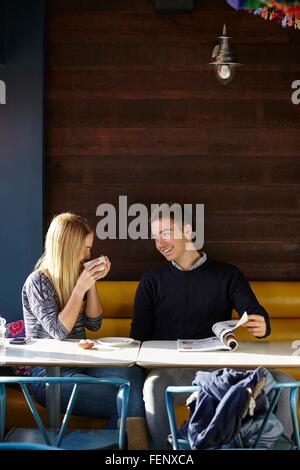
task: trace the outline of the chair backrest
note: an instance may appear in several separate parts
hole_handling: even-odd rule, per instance
[[[120,420],[118,436],[118,447],[123,450],[125,446],[125,432],[129,395],[130,384],[127,380],[115,378],[76,377],[18,377],[8,376],[10,377],[0,376],[0,440],[4,440],[6,399],[5,390],[5,385],[10,384],[19,384],[29,407],[40,431],[45,441],[45,444],[50,446],[53,445],[60,447],[62,443],[69,419],[71,414],[77,397],[78,387],[81,384],[110,384],[115,385],[118,389],[117,400],[121,407],[120,416]],[[68,383],[73,383],[74,385],[58,435],[54,443],[52,442],[49,434],[42,421],[27,387],[31,383],[59,384]],[[101,447],[99,442],[99,448]]]
[[[272,412],[277,404],[281,394],[284,389],[290,389],[290,407],[293,425],[295,446],[300,451],[300,442],[299,427],[297,415],[297,393],[300,386],[300,382],[287,382],[285,383],[277,383],[274,387],[275,392],[269,408],[263,420],[262,425],[253,445],[252,449],[257,449],[261,438]],[[173,394],[186,393],[192,393],[199,390],[199,386],[168,386],[166,390],[166,406],[172,438],[172,445],[174,450],[178,450],[189,449],[190,447],[187,439],[179,438],[173,404]]]
[[[20,451],[27,450],[52,450],[50,451],[57,450],[61,450],[63,449],[53,446],[38,444],[29,444],[17,442],[9,443],[11,442],[2,442],[4,443],[0,443],[0,451],[3,450],[22,450]]]

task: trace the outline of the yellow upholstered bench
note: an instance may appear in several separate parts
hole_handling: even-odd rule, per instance
[[[269,341],[292,341],[300,339],[300,282],[268,281],[254,281],[250,283],[253,290],[259,301],[265,308],[269,314],[271,323],[272,333],[267,339]],[[129,336],[134,297],[139,282],[133,281],[111,281],[107,282],[98,283],[97,287],[104,311],[104,319],[100,332],[89,332],[89,337],[110,336]],[[254,337],[248,333],[246,329],[240,328],[236,334],[239,341],[257,341]],[[177,420],[180,422],[187,418],[188,414],[185,405],[177,407],[176,412]],[[287,373],[300,381],[300,369],[296,368],[279,369]],[[300,420],[300,405],[298,413]],[[235,311],[233,316],[238,317]]]
[[[300,338],[300,282],[281,282],[273,281],[267,282],[258,281],[250,283],[258,299],[268,312],[271,319],[272,334],[267,341],[292,341]],[[105,281],[96,283],[104,312],[104,319],[101,328],[98,332],[88,332],[88,338],[94,338],[109,336],[129,336],[134,297],[138,282],[134,281]],[[17,390],[10,390],[8,394],[7,417],[7,428],[32,425],[32,419],[22,396]],[[74,418],[73,424],[77,427],[83,424],[88,427],[94,427],[101,420],[92,420],[85,418]],[[256,340],[242,328],[236,333],[239,340]],[[300,369],[290,368],[283,370],[300,381]],[[185,418],[187,414],[185,407],[178,407],[176,412],[179,419]]]

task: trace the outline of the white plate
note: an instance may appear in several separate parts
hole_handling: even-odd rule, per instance
[[[114,347],[119,346],[127,346],[133,343],[134,341],[134,339],[125,337],[104,337],[106,338],[101,338],[96,341],[102,345],[110,346]]]

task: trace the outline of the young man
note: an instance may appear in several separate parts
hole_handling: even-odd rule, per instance
[[[212,337],[212,325],[219,321],[230,320],[233,308],[241,315],[247,310],[249,321],[244,325],[253,336],[262,339],[271,333],[268,313],[258,302],[249,284],[237,267],[229,264],[209,259],[205,253],[189,247],[193,233],[191,224],[182,224],[182,220],[171,212],[167,217],[158,211],[151,216],[151,229],[157,249],[169,262],[143,275],[136,294],[131,332],[131,337],[141,341],[154,340],[170,340]],[[151,370],[146,379],[144,387],[144,396],[148,427],[156,448],[165,449],[167,445],[167,437],[170,432],[165,404],[165,390],[168,385],[191,385],[198,368],[160,368]],[[280,411],[277,415],[282,422],[286,433],[290,436],[292,431],[287,394],[281,398]],[[272,371],[273,376],[280,381],[291,380],[289,376],[276,371]],[[183,395],[178,395],[178,400],[184,401]]]

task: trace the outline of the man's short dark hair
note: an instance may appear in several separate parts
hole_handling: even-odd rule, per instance
[[[186,206],[192,206],[192,204],[185,204],[173,202],[164,203],[155,205],[153,203],[151,206],[151,215],[149,220],[150,224],[157,220],[164,219],[162,218],[167,217],[174,222],[177,221],[183,230],[184,224],[191,224],[193,232],[195,229],[195,215],[193,210],[189,210],[191,208]],[[152,211],[153,205],[154,207]]]

